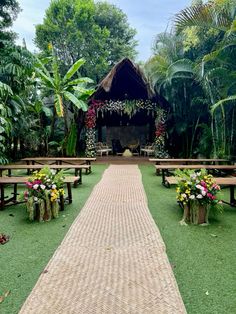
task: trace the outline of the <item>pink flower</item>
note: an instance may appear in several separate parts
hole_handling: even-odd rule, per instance
[[[213,184],[212,188],[216,190],[220,190],[220,186],[216,184]]]
[[[201,181],[201,185],[204,187],[206,187],[207,186],[205,182],[203,181]]]
[[[32,183],[35,184],[39,185],[43,182],[40,180],[36,180]]]
[[[211,193],[207,193],[207,197],[212,199],[212,194]]]
[[[31,189],[32,189],[33,184],[31,183],[33,182],[27,182],[25,183],[28,188]]]

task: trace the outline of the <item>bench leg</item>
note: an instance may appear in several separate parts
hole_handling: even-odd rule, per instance
[[[64,196],[62,195],[60,195],[60,210],[63,211],[64,211]]]
[[[236,202],[234,194],[234,187],[232,184],[230,187],[230,202],[231,206],[236,206]]]
[[[4,184],[1,184],[0,187],[1,196],[0,201],[0,210],[3,210],[4,208],[5,199],[4,190]]]
[[[86,174],[90,174],[91,172],[91,162],[90,161],[86,161],[86,165],[90,166],[88,167],[90,168],[86,169]]]
[[[72,202],[72,194],[71,183],[67,183],[68,198],[69,204],[73,203]]]
[[[79,169],[79,177],[78,184],[82,184],[82,169]]]
[[[14,184],[13,198],[13,202],[16,202],[17,200],[17,194],[18,196],[17,191],[17,183]]]

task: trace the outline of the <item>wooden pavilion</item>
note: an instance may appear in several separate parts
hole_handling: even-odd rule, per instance
[[[123,147],[129,147],[129,145],[143,145],[154,141],[156,128],[155,121],[157,117],[159,108],[165,108],[169,105],[164,98],[154,92],[141,69],[129,59],[125,58],[115,65],[103,80],[99,84],[96,90],[90,99],[90,104],[86,119],[87,135],[87,156],[94,156],[94,142],[105,142],[111,146],[114,140],[119,141]]]

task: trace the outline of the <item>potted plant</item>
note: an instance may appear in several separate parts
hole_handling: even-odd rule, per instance
[[[184,210],[183,220],[181,220],[181,224],[189,223],[198,224],[208,224],[209,213],[222,211],[222,208],[220,196],[220,186],[215,183],[213,176],[207,173],[206,169],[201,169],[198,173],[190,170],[181,171],[181,170],[176,171],[176,176],[178,183],[176,190],[177,194],[176,198]]]
[[[33,221],[35,218],[40,221],[48,221],[52,218],[57,218],[59,210],[59,202],[60,198],[64,196],[63,181],[64,179],[62,170],[57,173],[53,170],[47,167],[46,167],[38,171],[34,172],[32,177],[26,182],[27,189],[24,193],[24,197],[26,201],[26,205],[30,220]]]

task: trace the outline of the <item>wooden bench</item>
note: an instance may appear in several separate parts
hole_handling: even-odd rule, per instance
[[[230,202],[225,201],[221,200],[225,203],[230,205],[234,207],[236,206],[235,191],[236,181],[236,177],[215,177],[214,179],[216,183],[217,184],[221,186],[229,186],[230,190]],[[176,185],[178,182],[176,178],[177,177],[172,176],[171,177],[167,177],[165,178],[166,182],[166,186],[170,187],[172,185]]]
[[[18,184],[24,184],[28,181],[29,177],[0,177],[0,193],[1,191],[0,200],[0,210],[3,210],[4,208],[8,203],[17,204],[24,202],[25,201],[18,201],[17,198],[18,193],[17,190]],[[76,187],[78,182],[80,178],[75,176],[66,176],[64,179],[64,183],[66,184],[67,188],[67,196],[65,199],[62,195],[60,198],[60,209],[64,211],[64,204],[65,200],[69,202],[70,203],[72,203],[72,193],[71,184],[74,184],[74,187]],[[13,196],[6,199],[5,194],[5,189],[7,185],[12,185],[14,186],[13,191]]]
[[[151,162],[155,162],[156,165],[164,164],[168,163],[169,164],[176,164],[189,165],[194,163],[195,164],[218,164],[223,162],[224,163],[228,164],[231,162],[227,159],[211,158],[196,158],[191,159],[187,158],[188,159],[174,158],[165,158],[161,159],[155,158],[150,158],[149,161]]]
[[[168,187],[168,185],[166,182],[166,177],[170,176],[169,175],[169,170],[186,169],[191,170],[205,169],[214,171],[216,170],[227,173],[231,173],[236,169],[236,165],[204,165],[200,164],[196,165],[178,165],[168,164],[165,164],[161,165],[155,165],[156,173],[158,172],[156,171],[161,171],[162,173],[162,183],[163,185]]]
[[[38,165],[40,164],[34,165],[26,165],[18,164],[20,165],[15,164],[11,165],[0,165],[0,177],[2,177],[3,171],[7,171],[10,178],[13,169],[14,170],[20,170],[25,169],[30,171],[39,170],[40,170],[46,166],[44,165]],[[68,164],[64,165],[46,165],[48,168],[53,169],[58,171],[64,169],[64,170],[73,169],[75,170],[75,176],[78,177],[79,175],[79,179],[78,183],[81,184],[82,184],[82,170],[84,169],[88,169],[91,167],[88,165],[77,165]]]
[[[88,165],[89,167],[90,168],[86,168],[86,174],[92,173],[91,172],[91,163],[92,161],[96,161],[96,158],[88,157],[28,157],[21,160],[24,162],[28,165],[42,164],[44,165],[48,163],[60,165],[65,164],[71,164],[71,165],[75,164],[84,165]]]

